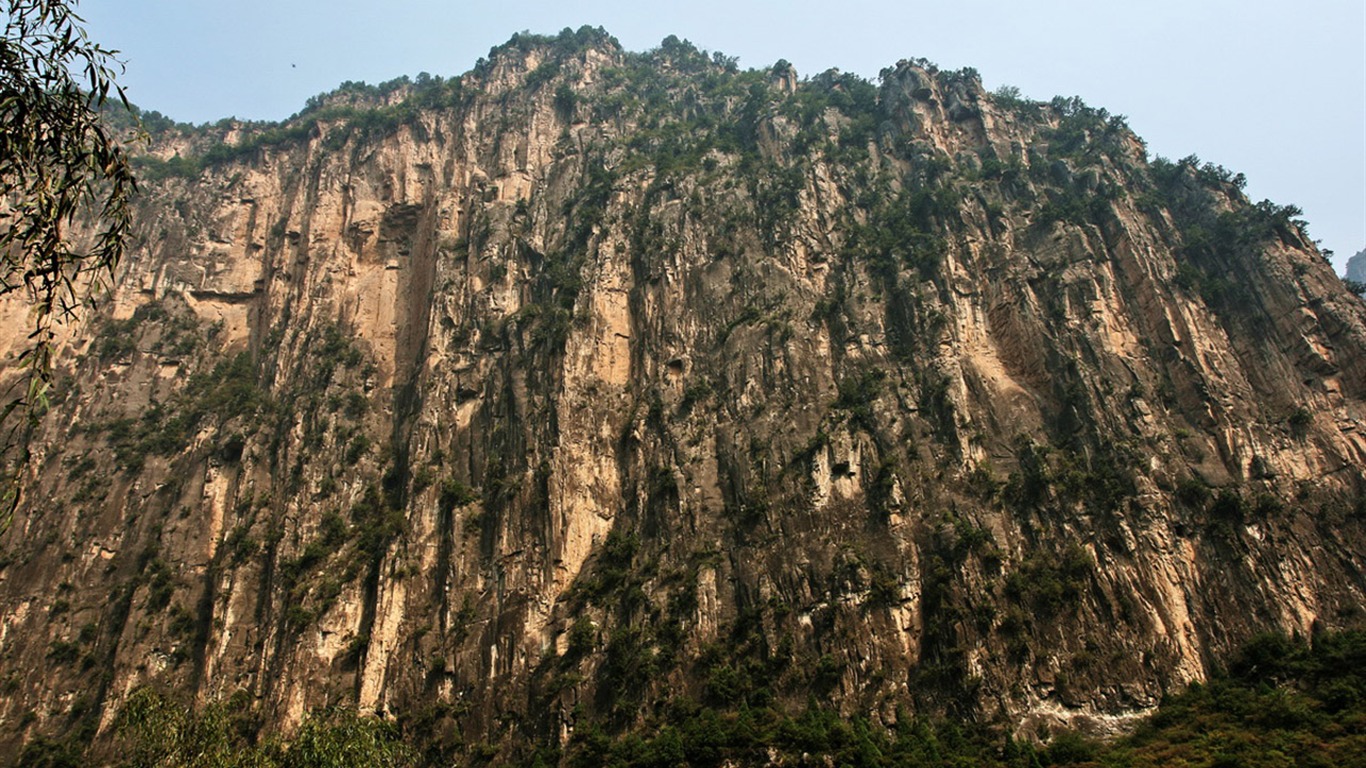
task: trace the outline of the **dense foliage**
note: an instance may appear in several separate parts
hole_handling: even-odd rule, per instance
[[[829,764],[867,768],[899,766],[1072,766],[1092,768],[1145,768],[1161,766],[1361,766],[1366,759],[1366,631],[1317,636],[1311,643],[1270,634],[1251,641],[1223,674],[1168,699],[1129,736],[1107,743],[1069,732],[1057,734],[1041,745],[987,728],[949,722],[902,718],[890,731],[873,725],[864,717],[842,718],[813,698],[803,713],[782,713],[766,707],[734,706],[715,709],[687,701],[673,702],[666,721],[613,738],[596,728],[580,729],[569,749],[570,766],[703,766],[764,764],[777,755],[781,764]]]
[[[275,738],[256,741],[253,729],[254,724],[245,696],[238,696],[195,712],[147,688],[135,691],[121,714],[117,728],[124,737],[125,756],[120,765],[135,768],[158,766],[191,766],[207,768],[336,768],[355,766],[385,768],[412,765],[411,754],[392,725],[383,720],[361,717],[349,710],[323,710],[310,713],[290,742]]]
[[[1106,749],[1095,748],[1096,763],[1109,766],[1287,766],[1294,765],[1341,766],[1366,764],[1366,631],[1316,636],[1311,644],[1277,635],[1266,635],[1252,640],[1223,675],[1171,698],[1131,736]]]
[[[551,747],[521,756],[503,755],[490,744],[469,747],[467,757],[478,763],[626,768],[740,765],[830,765],[870,768],[928,766],[1143,768],[1162,766],[1360,766],[1366,758],[1366,631],[1317,635],[1311,643],[1269,634],[1252,640],[1220,676],[1169,698],[1130,735],[1108,743],[1071,732],[1028,734],[1046,739],[1045,744],[992,727],[900,715],[889,730],[863,717],[844,718],[813,696],[801,711],[785,711],[741,697],[726,702],[723,691],[701,703],[682,697],[669,703],[665,717],[614,734],[602,724],[581,724],[564,751]],[[430,735],[344,710],[329,709],[311,713],[292,740],[258,737],[259,723],[244,695],[194,711],[147,688],[134,693],[118,719],[125,766],[404,766],[420,762],[414,746]],[[76,753],[41,741],[30,746],[20,763],[38,765],[68,765],[61,756]]]

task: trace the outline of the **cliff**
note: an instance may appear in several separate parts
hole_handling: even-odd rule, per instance
[[[791,711],[815,697],[888,726],[909,712],[1008,724],[1022,733],[1060,721],[1116,726],[1208,672],[1245,639],[1271,628],[1303,634],[1360,623],[1366,594],[1366,302],[1349,294],[1285,208],[1247,201],[1235,176],[1195,161],[1152,161],[1122,120],[1072,99],[1037,103],[985,92],[975,73],[901,61],[874,84],[832,71],[801,81],[787,65],[751,72],[672,39],[648,54],[625,53],[606,34],[585,30],[551,39],[518,36],[461,78],[399,84],[385,93],[338,92],[283,125],[161,134],[147,159],[135,243],[105,307],[72,332],[53,410],[41,425],[26,495],[0,547],[0,740],[9,745],[69,729],[107,746],[122,702],[146,684],[201,703],[244,696],[261,727],[288,730],[315,708],[339,703],[391,716],[439,755],[474,745],[505,760],[592,727],[620,731],[658,717],[675,700]],[[0,352],[23,343],[12,322]]]
[[[1352,256],[1347,262],[1344,277],[1350,280],[1354,280],[1358,282],[1366,282],[1366,250],[1362,250]]]

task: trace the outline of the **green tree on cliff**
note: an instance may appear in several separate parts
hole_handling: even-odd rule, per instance
[[[89,302],[121,258],[130,225],[128,201],[136,185],[126,154],[100,116],[112,95],[127,108],[123,91],[115,82],[116,53],[90,41],[71,2],[56,0],[5,0],[5,31],[0,43],[0,298],[20,294],[29,308],[29,342],[16,361],[24,373],[0,399],[0,531],[7,525],[17,501],[28,456],[27,437],[46,404],[46,392],[52,377],[56,327]],[[92,233],[77,223],[96,222]]]

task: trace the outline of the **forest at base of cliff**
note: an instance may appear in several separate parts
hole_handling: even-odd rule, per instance
[[[888,730],[859,717],[847,720],[812,698],[804,712],[786,713],[767,706],[749,706],[747,694],[716,708],[681,698],[669,704],[667,722],[651,723],[614,736],[596,722],[578,730],[564,751],[549,747],[509,756],[489,744],[459,745],[465,765],[554,766],[564,757],[571,767],[653,768],[735,765],[816,765],[857,767],[934,766],[1141,768],[1164,766],[1346,766],[1366,763],[1366,629],[1321,635],[1309,642],[1270,633],[1251,640],[1223,673],[1166,700],[1124,737],[1107,742],[1072,731],[1017,736],[998,727],[912,718]],[[455,755],[432,743],[422,720],[401,712],[394,721],[362,716],[347,708],[312,711],[292,740],[260,737],[261,721],[244,695],[194,710],[146,687],[133,695],[118,718],[125,766],[198,766],[204,768],[449,765]],[[78,733],[67,741],[41,739],[27,745],[17,764],[55,768],[84,765],[82,739],[91,735]]]

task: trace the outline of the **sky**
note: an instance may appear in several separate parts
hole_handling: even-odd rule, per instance
[[[420,0],[84,0],[78,5],[92,39],[119,51],[126,68],[120,78],[133,102],[181,121],[200,123],[226,118],[281,120],[301,110],[307,98],[350,80],[378,83],[405,74],[459,75],[518,30],[552,35],[565,27],[602,26],[629,50],[648,50],[672,33],[706,50],[739,57],[741,67],[765,67],[786,58],[806,77],[834,67],[875,80],[880,70],[906,58],[927,58],[945,68],[975,67],[989,89],[1011,84],[1032,99],[1079,95],[1089,104],[1124,116],[1153,154],[1176,159],[1192,154],[1248,176],[1248,197],[1301,206],[1311,235],[1334,252],[1337,268],[1366,245],[1366,4],[1359,0],[1143,0],[1127,3],[1086,0],[959,0],[876,2],[868,0],[694,0],[687,2],[516,0],[508,3]]]

